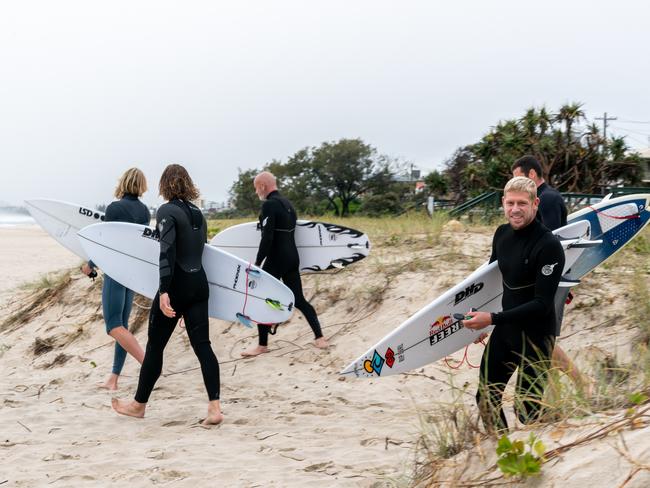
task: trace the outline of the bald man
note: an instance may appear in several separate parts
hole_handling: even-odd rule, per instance
[[[275,176],[267,171],[258,174],[254,180],[255,190],[258,196],[263,202],[262,209],[259,219],[262,235],[255,264],[282,281],[292,290],[295,300],[295,307],[302,312],[313,331],[315,338],[314,345],[319,348],[327,348],[328,344],[322,333],[319,321],[315,310],[304,297],[299,270],[299,257],[294,238],[297,218],[295,210],[289,201],[278,192]],[[256,347],[243,351],[241,355],[245,357],[253,357],[268,352],[268,336],[275,333],[277,326],[258,325],[259,342]]]

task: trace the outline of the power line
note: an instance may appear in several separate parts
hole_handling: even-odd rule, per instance
[[[640,135],[646,136],[650,136],[650,133],[646,132],[637,131],[632,129],[629,129],[617,126],[609,126],[613,129],[629,132],[634,133]]]
[[[638,121],[622,119],[618,122],[626,123],[641,124],[650,124],[650,121]]]
[[[634,136],[627,134],[622,137],[628,138],[635,141],[640,144],[644,145],[645,146],[650,146],[650,141],[644,141],[635,136]]]

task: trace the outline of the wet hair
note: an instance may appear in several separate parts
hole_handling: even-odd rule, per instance
[[[533,202],[537,196],[537,188],[535,182],[531,179],[527,177],[523,176],[518,176],[510,179],[505,186],[503,192],[505,196],[509,192],[519,192],[528,193],[530,201]]]
[[[534,156],[530,155],[526,155],[515,161],[510,170],[513,171],[517,168],[521,168],[521,169],[525,175],[529,174],[531,169],[534,170],[539,178],[543,178],[541,165],[539,162]]]
[[[127,170],[120,178],[114,193],[116,198],[121,199],[126,194],[131,194],[139,197],[147,191],[147,184],[146,179],[143,173],[140,169],[134,167]]]
[[[171,164],[166,167],[161,176],[159,184],[159,193],[165,200],[169,201],[175,198],[182,200],[191,201],[196,200],[199,196],[199,190],[194,184],[186,169],[182,166],[178,164]]]

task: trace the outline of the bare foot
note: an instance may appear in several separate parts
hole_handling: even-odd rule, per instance
[[[317,338],[314,342],[315,347],[322,349],[325,349],[329,347],[329,343],[327,341],[324,337]]]
[[[578,387],[583,391],[585,397],[589,399],[593,397],[595,393],[596,382],[593,378],[587,377],[584,373],[581,377]]]
[[[118,383],[119,375],[114,374],[112,373],[106,381],[105,383],[98,383],[97,386],[102,389],[111,390],[109,391],[114,391],[118,389]]]
[[[267,346],[263,346],[259,345],[257,346],[249,349],[242,352],[241,351],[241,356],[244,357],[253,357],[269,352],[269,350]]]
[[[218,425],[224,420],[224,416],[221,412],[219,400],[209,401],[208,410],[208,414],[206,418],[202,421],[202,425],[206,426],[211,425]]]
[[[112,402],[112,406],[114,410],[118,413],[123,415],[130,416],[138,418],[143,418],[145,413],[146,403],[140,403],[135,401],[119,400],[113,397]]]

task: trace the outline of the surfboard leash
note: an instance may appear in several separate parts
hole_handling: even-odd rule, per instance
[[[476,369],[480,367],[480,365],[474,365],[469,361],[468,354],[468,350],[470,345],[468,344],[465,348],[464,352],[463,357],[456,366],[454,366],[448,362],[449,357],[445,357],[444,360],[448,367],[452,369],[457,370],[465,363],[472,369]],[[483,339],[479,342],[484,346],[486,345]]]
[[[237,313],[236,316],[240,323],[249,328],[252,328],[254,322],[259,325],[272,326],[277,324],[275,322],[271,323],[256,322],[246,315],[245,310],[247,305],[249,285],[249,279],[251,272],[258,277],[261,274],[257,271],[252,269],[252,263],[249,262],[247,268],[245,269],[246,277],[246,283],[245,298],[241,313]],[[279,301],[270,299],[266,299],[265,302],[273,308],[278,309],[281,305]]]

